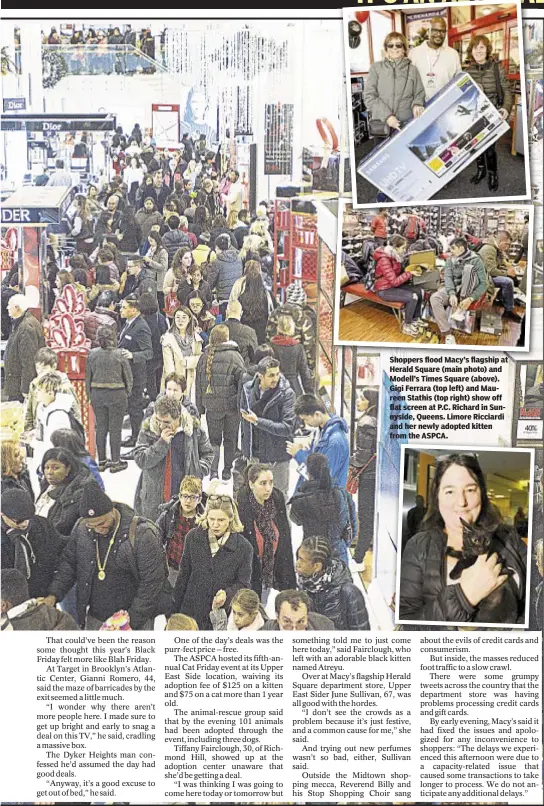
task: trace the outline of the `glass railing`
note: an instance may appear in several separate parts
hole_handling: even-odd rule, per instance
[[[45,87],[52,87],[62,78],[69,75],[107,75],[111,74],[127,75],[161,73],[168,72],[164,66],[140,50],[130,45],[42,45],[43,78]]]

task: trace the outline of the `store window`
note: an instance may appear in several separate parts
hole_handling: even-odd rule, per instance
[[[392,13],[382,13],[378,12],[374,14],[372,21],[372,41],[373,61],[380,61],[383,57],[383,43],[386,36],[394,30],[394,19]]]
[[[517,23],[509,29],[509,45],[508,60],[509,58],[508,67],[508,74],[514,74],[519,73],[520,69],[519,37],[519,35]]]
[[[471,22],[471,6],[465,6],[458,8],[451,8],[451,27],[456,27]]]

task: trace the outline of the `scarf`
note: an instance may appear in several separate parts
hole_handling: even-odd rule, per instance
[[[310,593],[317,593],[327,588],[330,584],[332,580],[332,566],[331,566],[320,574],[316,573],[309,577],[304,577],[296,573],[297,581],[297,587]]]
[[[261,629],[264,625],[264,621],[263,617],[259,611],[257,613],[253,622],[245,627],[239,628],[235,626],[233,614],[231,610],[227,623],[227,631],[257,631]]]
[[[256,533],[257,541],[259,545],[259,535],[262,542],[262,550],[259,551],[262,567],[262,579],[264,588],[271,588],[273,583],[275,551],[276,551],[279,533],[275,523],[276,515],[276,508],[271,496],[262,506],[257,501],[253,493],[250,494],[250,502]]]

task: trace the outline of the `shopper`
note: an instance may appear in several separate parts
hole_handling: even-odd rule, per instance
[[[230,615],[227,616],[224,606],[226,599],[226,591],[219,591],[213,599],[210,615],[213,630],[222,630],[247,632],[260,630],[268,620],[266,612],[260,602],[259,596],[252,589],[241,589],[232,597]]]
[[[194,476],[185,476],[181,482],[178,495],[159,508],[160,514],[157,522],[157,526],[167,559],[170,585],[174,586],[178,575],[186,534],[196,526],[196,517],[203,515],[202,498],[202,480]]]
[[[519,538],[511,528],[502,523],[498,511],[489,500],[485,478],[476,455],[455,453],[440,457],[440,461],[436,463],[427,513],[422,525],[422,530],[408,541],[402,558],[400,586],[399,616],[401,620],[424,622],[495,623],[520,623],[524,620],[526,573],[525,549]],[[491,537],[490,549],[478,555],[474,563],[462,571],[458,579],[452,579],[451,575],[458,561],[448,550],[463,551],[463,520],[466,524],[487,532]],[[503,573],[503,569],[509,569],[510,575]]]
[[[467,53],[468,64],[464,69],[475,81],[499,112],[503,120],[508,120],[513,104],[513,95],[510,83],[506,77],[502,65],[493,58],[493,45],[487,36],[480,34],[473,36],[468,46]],[[477,172],[471,179],[471,183],[478,184],[487,176],[489,190],[494,192],[498,191],[499,183],[497,157],[495,143],[476,159]]]
[[[297,280],[292,282],[287,288],[286,295],[286,302],[271,311],[268,320],[266,332],[266,341],[270,342],[272,337],[277,334],[277,324],[279,316],[283,314],[290,315],[295,323],[295,337],[303,345],[309,369],[313,372],[315,368],[316,350],[316,327],[307,304],[307,296],[301,282]]]
[[[389,244],[375,251],[373,257],[375,264],[375,274],[374,291],[378,296],[386,301],[403,302],[401,332],[405,335],[413,337],[418,335],[418,327],[428,324],[421,317],[423,298],[423,290],[412,285],[412,273],[403,270],[403,260],[408,244],[407,240],[399,235],[393,235],[389,240]]]
[[[1,609],[1,630],[51,631],[62,630],[79,630],[78,625],[70,614],[54,607],[43,603],[41,599],[30,598],[29,586],[24,574],[14,568],[3,568],[1,572],[1,588],[2,592]]]
[[[243,528],[235,505],[230,496],[213,494],[208,497],[205,512],[198,525],[186,535],[180,570],[174,592],[174,610],[195,618],[201,630],[212,630],[210,615],[214,598],[219,591],[225,591],[225,607],[229,612],[232,598],[239,590],[250,588],[253,557],[253,550],[243,535]]]
[[[198,358],[202,351],[202,340],[198,334],[195,320],[189,308],[183,307],[175,311],[171,326],[161,339],[163,355],[164,375],[174,372],[185,377],[187,381],[187,390],[189,395],[193,385]]]
[[[147,396],[152,400],[156,400],[163,375],[163,355],[161,339],[168,329],[168,324],[165,316],[159,312],[158,303],[156,298],[153,294],[144,293],[140,298],[140,305],[141,313],[150,328],[153,353],[153,358],[146,363],[146,388]]]
[[[128,297],[123,300],[121,305],[120,314],[125,323],[118,337],[118,346],[124,358],[130,362],[133,382],[127,405],[131,426],[131,436],[122,442],[122,447],[135,447],[143,416],[144,405],[143,394],[147,378],[146,363],[153,358],[153,350],[151,332],[147,323],[141,315],[141,305],[139,299]]]
[[[385,246],[387,242],[388,232],[388,214],[387,209],[382,208],[378,212],[372,219],[370,223],[370,229],[374,237],[374,242],[377,247]]]
[[[252,260],[245,263],[244,274],[240,281],[238,300],[242,307],[241,323],[253,328],[256,334],[258,343],[263,343],[266,339],[266,330],[270,311],[274,308],[272,300],[264,285],[260,263]],[[232,291],[229,299],[233,299]]]
[[[230,294],[236,280],[242,276],[243,270],[242,263],[237,251],[232,248],[231,242],[229,236],[224,234],[219,234],[215,242],[216,260],[210,265],[207,280],[219,303],[220,313],[225,312]]]
[[[243,384],[240,401],[242,453],[246,459],[271,464],[274,480],[274,486],[287,496],[289,487],[289,472],[290,456],[288,450],[289,441],[293,435],[295,423],[295,395],[287,380],[281,374],[278,360],[272,357],[265,357],[258,363],[254,377]]]
[[[327,617],[314,612],[310,612],[311,603],[308,595],[305,591],[292,589],[280,592],[274,602],[276,618],[265,623],[261,629],[265,631],[311,631],[334,630],[335,626],[333,621]]]
[[[52,348],[44,347],[38,350],[35,356],[36,377],[30,382],[25,411],[24,429],[27,434],[35,428],[36,422],[36,413],[38,404],[37,391],[37,382],[42,375],[52,372],[57,373],[61,379],[60,391],[71,395],[73,399],[72,401],[71,412],[74,418],[81,421],[81,413],[80,406],[76,391],[66,373],[58,371],[58,355]]]
[[[79,505],[84,487],[91,482],[96,483],[89,469],[84,465],[69,451],[63,448],[51,448],[44,454],[41,466],[42,477],[41,490],[36,502],[36,515],[46,517],[51,525],[63,535],[69,536],[75,524],[79,518]]]
[[[444,272],[445,284],[432,294],[430,300],[431,307],[445,344],[451,345],[456,343],[455,337],[451,332],[450,319],[447,312],[450,307],[453,314],[457,313],[461,316],[486,292],[488,285],[487,273],[481,257],[469,250],[467,242],[464,238],[456,237],[450,243],[451,255],[446,262]]]
[[[253,569],[251,586],[262,598],[265,604],[272,589],[280,591],[290,588],[296,585],[290,527],[283,493],[275,487],[271,465],[257,463],[248,466],[245,473],[246,481],[239,489],[237,495],[238,510],[244,529],[243,533],[253,548]]]
[[[310,537],[303,540],[297,552],[296,569],[298,587],[306,593],[310,601],[310,607],[312,611],[328,618],[333,622],[337,630],[369,630],[370,625],[364,597],[360,589],[353,583],[351,575],[344,562],[334,558],[329,541],[322,537]]]
[[[229,332],[229,338],[237,344],[245,364],[247,367],[252,361],[258,344],[257,337],[255,330],[246,324],[241,324],[242,312],[242,305],[237,301],[230,301],[227,307],[225,324]]]
[[[81,464],[88,468],[94,479],[103,490],[104,488],[104,483],[98,466],[95,460],[86,447],[84,437],[76,431],[70,428],[61,428],[54,431],[51,436],[51,443],[54,448],[62,448],[72,453]]]
[[[166,395],[157,399],[153,415],[143,422],[134,452],[136,463],[142,471],[136,487],[134,508],[137,513],[153,521],[157,520],[161,505],[170,501],[173,496],[177,495],[183,478],[188,475],[202,478],[209,474],[214,454],[213,449],[207,436],[196,419],[174,398]]]
[[[164,288],[165,279],[168,268],[168,255],[167,251],[162,244],[161,234],[151,229],[147,237],[148,244],[148,248],[143,258],[144,264],[147,270],[153,277],[155,281],[157,290],[157,300],[159,309],[161,312],[164,308],[165,297]]]
[[[132,630],[148,630],[152,628],[166,577],[163,550],[157,538],[155,527],[145,519],[135,518],[134,511],[126,505],[112,501],[95,483],[85,486],[79,507],[79,522],[65,551],[44,603],[52,605],[63,598],[76,582],[78,620],[80,627],[89,630],[98,630],[109,617],[120,610],[128,611]]]
[[[287,451],[299,464],[299,473],[303,468],[306,460],[310,454],[315,452],[324,454],[328,459],[331,478],[334,484],[342,488],[346,487],[349,464],[349,444],[347,436],[348,428],[346,421],[339,416],[329,414],[325,405],[316,394],[303,394],[297,400],[293,411],[303,422],[306,427],[316,429],[314,435],[310,438],[308,446],[303,448],[292,442],[287,443]],[[297,484],[297,491],[304,478],[301,475]]]
[[[86,364],[86,392],[94,411],[96,427],[96,441],[100,472],[109,468],[113,474],[127,468],[128,464],[120,459],[121,438],[123,421],[133,386],[133,374],[129,361],[116,346],[117,342],[116,332],[112,327],[100,326],[97,333],[98,347],[89,352]],[[111,460],[106,459],[106,444],[109,433]]]
[[[26,468],[26,453],[24,449],[18,441],[10,439],[3,439],[0,441],[1,487],[1,493],[2,495],[9,490],[13,489],[26,492],[34,499],[34,494],[29,474]]]
[[[183,247],[190,247],[190,242],[187,234],[183,232],[179,229],[180,225],[180,219],[178,215],[174,214],[168,217],[167,222],[168,229],[163,238],[163,245],[168,254],[168,267],[171,267],[174,256],[178,250]]]
[[[209,283],[203,277],[202,267],[194,262],[192,262],[187,271],[187,277],[180,282],[177,292],[177,296],[182,306],[186,306],[189,295],[196,290],[205,302],[208,308],[211,305],[213,298],[212,292]]]
[[[275,356],[280,363],[280,370],[289,382],[297,397],[304,393],[313,393],[315,386],[314,379],[309,369],[304,349],[295,336],[295,323],[291,316],[282,313],[277,320],[277,334],[271,338],[270,342]]]
[[[52,433],[60,428],[76,429],[84,439],[84,430],[81,420],[75,415],[73,395],[69,392],[63,392],[63,380],[59,373],[52,371],[44,373],[37,378],[35,388],[37,403],[35,425],[30,442],[35,463],[39,465],[44,454],[52,446],[51,439]]]
[[[358,530],[359,534],[354,553],[354,561],[363,565],[367,551],[372,551],[374,530],[375,496],[377,455],[377,425],[379,394],[378,389],[366,387],[362,389],[358,395],[356,406],[360,415],[357,421],[355,435],[355,449],[351,459],[350,468],[350,473],[354,482],[357,486]]]
[[[241,379],[245,368],[243,359],[235,342],[230,340],[228,327],[224,325],[216,325],[211,331],[208,345],[199,359],[196,371],[195,392],[196,405],[201,415],[205,414],[210,441],[213,446],[215,454],[211,469],[211,477],[218,477],[218,473],[221,443],[224,447],[224,458],[222,476],[223,481],[230,480],[236,450],[240,417],[238,409],[238,402]]]
[[[29,309],[30,305],[29,299],[21,294],[15,294],[10,297],[7,305],[8,315],[13,321],[11,332],[8,339],[4,355],[4,385],[3,392],[7,400],[16,400],[23,401],[23,397],[28,394],[31,381],[36,375],[35,358],[39,349],[45,346],[45,339],[41,325]]]
[[[428,38],[419,45],[410,50],[408,57],[417,69],[425,90],[425,100],[429,100],[451,80],[462,69],[458,52],[447,44],[447,18],[442,16],[436,16],[431,19],[428,34]]]
[[[137,253],[127,255],[127,275],[125,279],[124,287],[120,295],[122,299],[129,297],[140,297],[145,293],[150,293],[157,297],[157,284],[154,276],[154,272],[148,268],[144,268],[144,258]]]
[[[495,237],[491,235],[487,237],[487,242],[477,251],[484,264],[488,276],[494,287],[500,289],[501,299],[505,309],[503,316],[513,322],[520,323],[522,319],[514,310],[514,297],[515,281],[517,277],[516,270],[507,260],[507,255],[512,242],[512,235],[507,230],[499,230]]]

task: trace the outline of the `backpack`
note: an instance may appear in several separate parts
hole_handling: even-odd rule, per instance
[[[372,256],[368,259],[366,271],[363,281],[364,286],[367,291],[373,291],[375,283],[376,277],[376,266],[374,258]]]
[[[77,418],[71,410],[64,412],[68,414],[70,425],[70,429],[76,433],[82,440],[84,445],[86,441],[86,436],[84,428],[81,422]],[[57,409],[48,413],[46,424],[47,424],[51,415],[57,411],[66,411],[63,409]]]
[[[150,528],[162,549],[163,555],[165,578],[156,605],[153,617],[160,615],[165,615],[168,617],[173,613],[174,601],[173,596],[174,592],[168,578],[168,563],[165,549],[158,529],[156,524],[150,520],[137,515],[134,515],[130,524],[128,534],[128,539],[133,552],[135,544],[136,529],[139,522],[144,522],[148,528]]]
[[[414,215],[410,215],[403,229],[403,234],[406,238],[411,239],[417,239],[419,235],[419,231],[420,229],[417,217]]]

